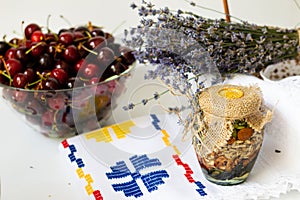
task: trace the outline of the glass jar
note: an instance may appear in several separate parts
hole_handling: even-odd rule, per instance
[[[194,131],[193,144],[200,166],[207,180],[219,185],[235,185],[244,182],[248,177],[255,163],[261,149],[263,141],[263,128],[266,123],[270,121],[272,117],[272,113],[267,107],[263,105],[260,89],[257,87],[247,87],[232,85],[218,85],[206,89],[199,96],[199,103],[202,110],[199,125]]]

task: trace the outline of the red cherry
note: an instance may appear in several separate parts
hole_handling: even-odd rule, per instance
[[[79,71],[83,65],[85,60],[83,59],[81,59],[78,61],[77,62],[74,67],[75,67],[75,71],[78,72],[79,72]]]
[[[19,73],[15,75],[13,79],[13,86],[17,88],[26,88],[24,87],[28,84],[29,80],[28,82],[28,78],[25,74],[21,73]]]
[[[63,57],[67,62],[72,63],[76,63],[80,57],[79,53],[75,45],[71,45],[69,46],[68,46],[65,50],[63,54]]]
[[[6,65],[8,70],[11,77],[14,77],[16,74],[21,72],[22,70],[22,66],[21,62],[15,59],[9,59],[6,61]]]
[[[16,53],[17,49],[13,47],[12,47],[8,49],[5,53],[4,57],[6,60],[9,59],[16,59]]]
[[[43,31],[38,30],[36,31],[34,31],[31,36],[31,41],[34,42],[39,42],[43,41],[45,37],[43,33],[41,32]]]
[[[91,64],[84,65],[82,68],[83,72],[83,76],[86,78],[91,78],[96,76],[100,74],[99,73],[100,71],[98,66],[94,64],[90,63]]]
[[[41,30],[41,28],[39,27],[40,26],[34,23],[32,23],[26,26],[24,31],[25,35],[26,38],[29,39],[31,38],[32,33],[36,31]]]
[[[65,106],[67,98],[66,97],[66,96],[61,93],[60,93],[55,96],[47,99],[48,105],[51,109],[55,110],[59,110],[63,109],[64,105]]]
[[[74,36],[72,32],[68,31],[64,31],[66,32],[63,32],[60,34],[58,39],[60,43],[61,43],[67,46],[72,44],[74,40]]]
[[[68,75],[66,71],[60,68],[56,68],[52,70],[50,76],[51,77],[52,77],[58,80],[58,82],[62,85],[66,84],[66,83],[68,79]]]

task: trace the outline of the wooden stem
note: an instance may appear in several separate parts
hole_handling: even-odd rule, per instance
[[[228,4],[227,0],[223,0],[224,9],[226,17],[226,21],[228,22],[232,21],[230,19],[230,15],[229,11]]]

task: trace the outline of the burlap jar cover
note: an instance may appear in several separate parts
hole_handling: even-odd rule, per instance
[[[244,86],[230,85],[217,85],[206,89],[199,95],[199,102],[202,113],[202,116],[198,122],[199,126],[194,132],[195,135],[201,143],[201,147],[200,152],[202,155],[206,155],[221,148],[226,145],[229,139],[231,138],[234,127],[233,126],[233,121],[242,119],[247,122],[249,126],[257,132],[261,132],[266,123],[270,121],[272,117],[272,111],[267,108],[263,103],[262,93],[259,87],[255,86],[250,86],[248,87]]]

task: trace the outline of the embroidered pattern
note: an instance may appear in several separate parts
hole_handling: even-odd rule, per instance
[[[182,166],[185,169],[186,173],[184,174],[187,180],[191,183],[195,183],[198,188],[198,189],[195,190],[202,196],[206,196],[207,195],[205,191],[204,192],[205,186],[199,181],[195,181],[191,175],[193,174],[193,172],[189,166],[188,164],[183,163],[181,159],[180,159],[178,155],[173,155],[173,157],[178,166]]]
[[[130,120],[122,123],[104,127],[104,128],[90,132],[86,134],[85,133],[85,138],[88,139],[95,139],[97,143],[98,142],[112,142],[113,140],[109,132],[110,127],[111,128],[118,139],[122,139],[126,137],[126,133],[127,134],[131,133],[130,128],[134,126],[135,126],[135,124],[134,122]]]
[[[63,140],[61,144],[63,145],[64,149],[68,149],[67,148],[70,150],[70,154],[68,154],[68,156],[71,162],[76,162],[78,169],[77,167],[76,172],[79,178],[84,178],[87,183],[87,184],[85,187],[85,189],[87,193],[90,197],[91,194],[93,194],[95,200],[103,200],[103,198],[99,190],[94,190],[91,184],[94,182],[90,174],[85,174],[83,169],[85,165],[82,159],[80,158],[76,158],[75,153],[77,150],[75,146],[76,145],[71,144],[70,146],[67,140]]]
[[[112,172],[105,173],[108,179],[119,179],[131,176],[132,180],[128,182],[112,184],[113,189],[117,192],[122,191],[127,198],[133,196],[136,198],[143,196],[141,189],[137,182],[137,179],[141,179],[145,187],[147,188],[148,192],[152,192],[158,189],[158,185],[164,184],[163,178],[170,178],[166,170],[160,170],[154,171],[144,174],[140,173],[144,169],[161,165],[161,162],[157,159],[149,159],[146,154],[140,156],[136,155],[128,159],[131,163],[135,169],[135,172],[131,172],[124,161],[117,162],[115,166],[110,166]]]
[[[172,145],[169,139],[170,137],[170,136],[167,132],[166,130],[162,129],[161,128],[159,125],[160,120],[158,118],[155,114],[150,114],[150,115],[152,119],[152,124],[156,130],[162,131],[161,132],[163,136],[162,139],[164,141],[165,145],[173,148],[173,149],[176,153],[176,154],[180,155],[181,153],[177,147],[176,145]]]

